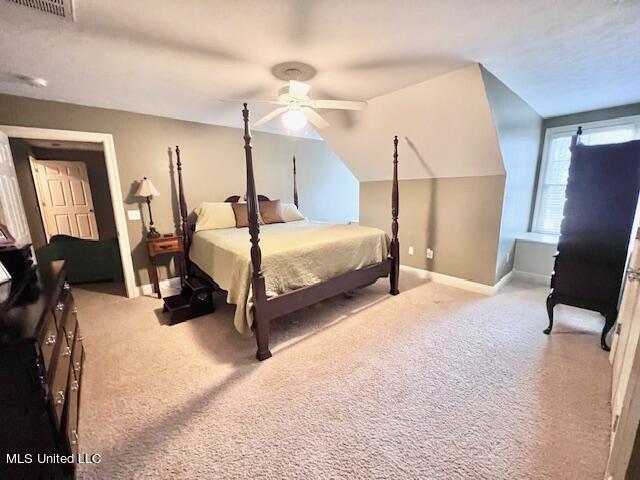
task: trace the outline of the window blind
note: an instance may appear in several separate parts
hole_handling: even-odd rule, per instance
[[[544,156],[538,184],[538,193],[532,231],[549,234],[559,234],[562,221],[566,187],[571,155],[570,150],[571,138],[577,128],[571,131],[566,128],[553,132],[545,138]],[[626,142],[640,137],[640,119],[611,125],[600,125],[594,124],[583,126],[582,143],[588,145],[604,144]]]

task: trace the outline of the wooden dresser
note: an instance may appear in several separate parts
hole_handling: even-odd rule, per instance
[[[78,426],[80,393],[84,352],[76,308],[69,284],[65,280],[64,261],[56,261],[33,270],[31,281],[24,282],[16,296],[0,309],[0,454],[0,478],[40,478],[44,479],[73,478],[75,474],[75,463],[39,463],[43,455],[65,456],[78,455]],[[11,460],[6,455],[20,454]]]
[[[543,332],[549,335],[553,326],[553,312],[555,304],[563,304],[600,312],[605,318],[605,324],[601,334],[601,347],[608,351],[607,334],[617,320],[619,300],[627,262],[629,242],[631,238],[640,187],[640,141],[601,145],[584,145],[579,142],[581,130],[572,139],[571,156],[561,230],[551,280],[551,292],[546,300],[550,326]]]

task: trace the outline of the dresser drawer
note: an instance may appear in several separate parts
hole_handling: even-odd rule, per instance
[[[44,364],[43,372],[50,372],[51,368],[51,364],[54,352],[60,344],[60,336],[58,333],[56,322],[53,313],[50,312],[46,313],[45,327],[42,331],[42,334],[38,342]]]
[[[68,377],[67,393],[68,397],[65,403],[64,418],[64,426],[69,445],[70,448],[73,454],[78,454],[78,424],[79,398],[81,385],[81,381],[71,372]]]
[[[53,312],[56,322],[58,329],[59,329],[63,326],[64,318],[65,313],[68,308],[67,304],[71,296],[69,290],[63,287],[60,292],[55,303],[53,308]]]
[[[63,327],[64,335],[67,341],[67,345],[72,348],[74,345],[77,327],[77,307],[76,307],[72,297],[67,300],[66,306],[67,308],[65,309]]]
[[[168,238],[161,238],[156,240],[150,241],[147,243],[150,256],[154,256],[158,254],[165,253],[170,253],[181,252],[181,239],[178,237],[170,237]]]
[[[71,366],[72,348],[67,345],[65,341],[62,341],[54,359],[54,363],[52,365],[53,373],[50,378],[50,396],[57,423],[57,427],[60,428],[64,406],[67,399],[67,386],[72,368]]]
[[[84,357],[83,337],[80,334],[80,327],[78,326],[76,330],[75,340],[73,349],[72,362],[72,368],[76,377],[76,379],[80,380]]]

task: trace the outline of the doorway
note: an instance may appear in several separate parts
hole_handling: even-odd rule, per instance
[[[38,205],[47,242],[54,236],[61,235],[96,241],[100,239],[94,205],[92,190],[92,183],[89,178],[87,165],[84,160],[75,161],[63,160],[43,160],[40,154],[37,158],[30,156],[29,161]],[[65,154],[53,154],[57,157],[67,158]],[[89,152],[79,151],[81,155]]]
[[[0,130],[10,136],[11,148],[14,157],[26,157],[26,161],[20,160],[15,164],[24,204],[25,218],[28,223],[34,248],[47,247],[55,243],[75,253],[80,248],[96,249],[99,242],[108,241],[115,246],[116,256],[109,262],[102,257],[102,266],[118,267],[123,294],[132,298],[139,294],[134,278],[131,254],[113,141],[110,134],[43,129],[26,127],[0,126]],[[63,213],[48,210],[50,202],[53,206],[67,208]],[[93,265],[81,269],[87,273],[96,270]],[[95,263],[96,257],[91,253],[85,257]],[[22,191],[23,187],[32,191],[26,196]],[[70,245],[71,241],[83,242]],[[43,171],[48,166],[50,171]],[[46,207],[41,207],[43,201]]]

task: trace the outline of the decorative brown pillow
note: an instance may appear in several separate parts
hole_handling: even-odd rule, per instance
[[[248,227],[248,209],[246,203],[231,203],[235,217],[236,221],[236,228]],[[259,224],[264,224],[259,211],[258,214],[258,220]]]
[[[282,208],[280,200],[274,200],[270,201],[260,201],[259,204],[260,215],[264,224],[284,223],[285,221],[282,215]]]

